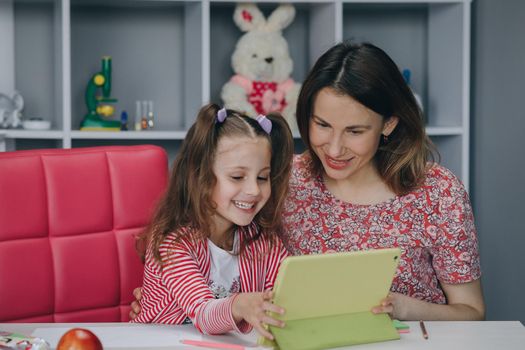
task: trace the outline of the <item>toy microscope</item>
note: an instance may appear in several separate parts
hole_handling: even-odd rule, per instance
[[[111,91],[111,57],[105,55],[102,59],[102,68],[100,72],[94,74],[89,81],[86,89],[85,100],[88,111],[80,125],[80,130],[93,131],[119,131],[121,128],[121,121],[109,120],[104,119],[112,116],[115,110],[115,108],[109,103],[114,103],[118,100],[110,97]],[[97,95],[97,90],[101,87],[102,95]]]

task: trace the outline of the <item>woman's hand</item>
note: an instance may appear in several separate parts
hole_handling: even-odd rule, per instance
[[[407,310],[411,303],[411,298],[402,294],[390,292],[387,297],[380,301],[380,305],[373,307],[371,311],[375,314],[384,313],[388,313],[390,317],[395,319],[406,320]]]
[[[388,296],[380,302],[380,305],[373,307],[371,311],[376,314],[381,313],[387,313],[393,318],[401,320],[441,320],[456,321],[483,320],[485,316],[485,310],[480,279],[471,282],[456,284],[451,284],[441,283],[444,292],[447,300],[447,304],[435,304],[397,293],[390,292]]]
[[[275,319],[267,315],[267,311],[273,312],[282,315],[284,314],[285,310],[278,306],[271,303],[273,295],[272,291],[264,291],[266,292],[246,293],[239,293],[232,304],[232,312],[235,322],[239,322],[244,320],[250,324],[263,336],[271,340],[274,339],[272,334],[266,329],[265,325],[270,325],[283,328],[285,324],[283,321]]]
[[[141,309],[140,301],[142,297],[142,287],[138,287],[133,290],[133,296],[134,296],[136,300],[134,300],[131,304],[131,309],[129,313],[130,320],[134,320],[140,313]]]

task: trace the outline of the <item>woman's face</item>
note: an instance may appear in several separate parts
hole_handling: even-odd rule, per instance
[[[349,96],[338,94],[331,88],[323,88],[316,96],[313,106],[313,114],[310,120],[309,129],[309,137],[312,148],[322,163],[326,176],[334,180],[344,180],[368,175],[376,171],[373,159],[377,151],[382,134],[389,135],[397,124],[397,117],[391,117],[385,122],[382,116],[364,106]]]

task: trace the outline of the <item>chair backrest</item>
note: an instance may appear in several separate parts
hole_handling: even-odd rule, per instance
[[[128,320],[129,306],[133,299],[132,290],[142,284],[143,266],[135,248],[135,237],[149,221],[153,208],[167,185],[168,163],[165,151],[159,146],[121,146],[22,151],[0,153],[0,322],[115,322]]]

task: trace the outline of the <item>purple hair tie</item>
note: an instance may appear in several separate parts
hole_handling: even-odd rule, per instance
[[[261,114],[256,117],[256,119],[257,121],[265,132],[269,135],[272,129],[272,122],[264,115]]]
[[[227,115],[227,113],[226,108],[221,108],[217,113],[216,117],[218,122],[221,123],[226,119]]]

